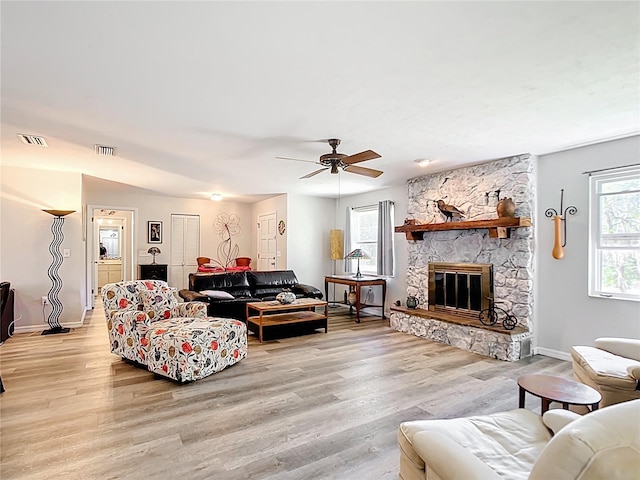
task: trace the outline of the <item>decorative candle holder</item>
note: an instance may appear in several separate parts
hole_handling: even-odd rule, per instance
[[[553,259],[562,259],[564,256],[564,248],[567,242],[566,237],[566,218],[567,214],[575,215],[578,209],[574,206],[569,206],[563,209],[563,203],[564,189],[561,189],[561,199],[559,212],[552,208],[547,209],[545,212],[545,216],[553,219],[555,232],[554,237],[554,246],[552,252]]]

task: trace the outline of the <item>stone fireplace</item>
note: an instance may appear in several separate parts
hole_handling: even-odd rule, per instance
[[[534,257],[533,228],[515,228],[507,239],[490,236],[488,229],[426,231],[421,239],[408,240],[407,294],[416,297],[419,308],[411,310],[402,307],[392,310],[390,324],[392,328],[424,338],[450,344],[466,350],[504,360],[513,361],[531,354],[531,340],[533,336],[533,279]],[[465,212],[465,221],[495,219],[498,198],[511,197],[516,204],[516,217],[531,217],[535,203],[534,159],[527,154],[408,180],[408,217],[423,223],[440,223],[446,221],[436,206],[435,201],[441,199]],[[478,311],[487,306],[492,296],[500,306],[515,316],[518,322],[514,330],[486,327],[478,319]]]

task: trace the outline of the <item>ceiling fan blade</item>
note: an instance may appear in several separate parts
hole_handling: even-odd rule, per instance
[[[325,167],[310,173],[300,178],[301,179],[309,178],[318,174],[328,169],[328,167]]]
[[[287,157],[281,157],[277,156],[274,158],[279,159],[281,159],[309,163],[319,164],[319,162],[315,161],[299,159]]]
[[[379,170],[372,169],[364,167],[354,166],[350,165],[346,167],[345,166],[344,171],[361,175],[367,176],[373,178],[380,176],[383,172]]]
[[[342,162],[349,165],[356,163],[373,159],[382,157],[379,154],[371,150],[367,150],[362,152],[342,158]]]

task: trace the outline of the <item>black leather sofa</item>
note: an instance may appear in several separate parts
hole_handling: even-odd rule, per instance
[[[200,301],[208,303],[208,316],[228,317],[246,321],[246,304],[250,302],[267,301],[275,300],[277,294],[287,289],[295,293],[297,298],[304,297],[322,299],[323,295],[320,290],[312,286],[298,283],[295,273],[291,270],[281,270],[277,271],[256,271],[217,273],[190,273],[189,278],[189,289],[180,290],[178,295],[186,301]],[[234,299],[215,299],[200,293],[206,290],[223,291],[232,295]]]

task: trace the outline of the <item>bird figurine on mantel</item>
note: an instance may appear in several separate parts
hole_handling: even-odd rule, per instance
[[[454,218],[464,218],[464,212],[460,210],[456,207],[452,205],[446,203],[442,200],[438,200],[436,203],[440,211],[446,218],[445,222],[450,221]]]

